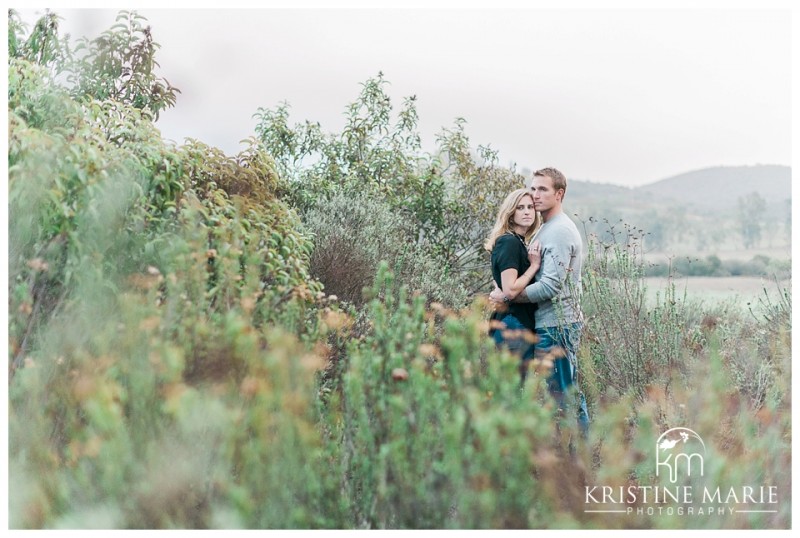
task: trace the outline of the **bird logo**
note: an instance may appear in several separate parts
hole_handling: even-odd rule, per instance
[[[656,442],[656,476],[662,470],[668,470],[670,482],[677,482],[679,471],[683,470],[687,476],[691,476],[693,469],[702,476],[704,472],[704,461],[706,450],[703,440],[696,432],[687,428],[679,427],[668,430],[661,435]]]

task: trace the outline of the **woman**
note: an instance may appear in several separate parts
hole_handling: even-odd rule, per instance
[[[541,263],[541,255],[538,242],[534,241],[529,250],[528,245],[535,233],[541,226],[541,218],[534,209],[532,192],[526,188],[521,188],[510,193],[500,207],[495,224],[484,245],[485,249],[491,253],[491,265],[493,278],[498,287],[502,290],[506,298],[507,309],[502,312],[496,312],[491,318],[505,324],[505,330],[494,330],[490,333],[498,346],[505,345],[513,352],[518,354],[522,361],[520,370],[523,381],[528,360],[533,357],[532,335],[535,331],[534,318],[535,304],[510,302],[530,284]],[[523,331],[530,331],[531,335],[526,338]],[[517,334],[508,334],[512,330]]]

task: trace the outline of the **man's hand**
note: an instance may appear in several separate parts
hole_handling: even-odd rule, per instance
[[[495,282],[493,291],[489,295],[490,304],[492,305],[495,311],[502,312],[507,310],[508,306],[504,299],[505,295]]]

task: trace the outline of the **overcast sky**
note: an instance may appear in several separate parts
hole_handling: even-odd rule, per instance
[[[176,107],[163,113],[158,123],[165,138],[181,143],[185,137],[196,138],[232,154],[242,148],[239,141],[254,134],[256,120],[252,117],[259,107],[272,108],[282,101],[291,103],[291,121],[319,121],[326,131],[342,128],[344,107],[358,95],[360,83],[382,71],[389,82],[393,103],[399,107],[404,96],[417,95],[423,145],[432,150],[436,133],[463,116],[472,145],[483,144],[498,150],[501,164],[515,163],[518,169],[556,166],[570,178],[635,186],[713,165],[791,164],[791,12],[771,10],[598,10],[576,9],[479,10],[225,9],[182,10],[137,9],[149,20],[159,51],[160,74],[181,90]],[[112,24],[117,10],[56,10],[64,18],[61,31],[94,37]],[[28,9],[26,19],[32,20],[34,11]]]

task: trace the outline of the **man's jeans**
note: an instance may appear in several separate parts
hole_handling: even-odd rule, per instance
[[[557,348],[563,349],[567,356],[553,359],[554,366],[552,374],[548,379],[548,388],[562,411],[567,411],[567,394],[574,392],[577,369],[577,359],[576,354],[581,336],[582,324],[576,323],[560,327],[537,328],[535,331],[538,341],[535,345],[520,337],[509,338],[503,335],[504,331],[518,331],[527,330],[515,316],[508,314],[500,320],[506,325],[505,329],[495,330],[491,335],[498,346],[504,345],[513,353],[517,354],[521,360],[520,372],[522,385],[525,381],[529,362],[535,355],[541,357]],[[578,390],[578,424],[583,434],[587,434],[589,422],[587,405],[583,393]]]
[[[553,358],[554,365],[552,374],[548,379],[548,387],[550,392],[556,400],[560,409],[566,412],[570,406],[567,398],[577,391],[578,424],[583,434],[588,431],[589,419],[587,406],[584,395],[576,385],[577,365],[577,352],[581,335],[582,323],[574,323],[559,327],[536,328],[536,333],[539,340],[534,346],[536,358],[561,348],[566,356]]]

